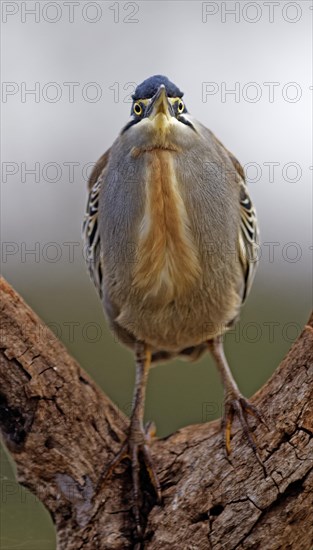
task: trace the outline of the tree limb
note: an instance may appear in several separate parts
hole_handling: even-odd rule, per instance
[[[231,459],[225,458],[219,421],[183,428],[169,437],[152,442],[152,451],[163,491],[163,506],[156,505],[148,477],[143,474],[144,496],[143,514],[146,525],[145,540],[142,546],[136,543],[134,524],[131,512],[131,485],[129,467],[123,466],[96,490],[102,472],[119,449],[127,431],[128,420],[69,355],[64,347],[10,286],[1,278],[1,340],[0,395],[1,427],[4,440],[17,465],[18,480],[35,494],[51,513],[57,532],[59,550],[144,548],[150,550],[202,550],[286,549],[311,550],[313,538],[313,315],[285,359],[268,382],[252,399],[267,420],[270,430],[251,419],[266,472],[261,468],[243,436],[238,421],[234,422]]]

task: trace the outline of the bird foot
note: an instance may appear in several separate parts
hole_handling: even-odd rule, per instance
[[[140,479],[140,457],[142,458],[157,497],[157,502],[161,504],[161,488],[154,466],[149,446],[151,441],[154,437],[156,431],[154,423],[148,423],[144,429],[134,421],[130,426],[128,435],[125,441],[117,455],[113,459],[101,477],[98,484],[98,489],[120,463],[126,458],[130,459],[131,465],[132,478],[133,500],[133,511],[136,524],[137,534],[141,538],[143,534],[142,525],[140,514],[141,502]]]
[[[264,470],[264,465],[260,457],[255,439],[247,421],[247,415],[249,414],[253,416],[267,427],[266,423],[263,417],[256,407],[243,397],[239,392],[233,392],[226,396],[224,407],[224,414],[222,422],[222,426],[224,430],[225,438],[225,446],[227,457],[231,451],[231,447],[230,443],[231,439],[231,431],[234,415],[237,415],[241,424],[244,433],[258,461]]]

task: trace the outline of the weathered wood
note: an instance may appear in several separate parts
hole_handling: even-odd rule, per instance
[[[147,477],[143,478],[145,503],[143,511],[146,527],[144,548],[149,550],[200,549],[228,550],[251,549],[271,550],[280,549],[311,550],[313,538],[313,315],[310,321],[272,377],[253,399],[267,420],[270,430],[250,419],[266,470],[265,474],[243,437],[238,422],[234,422],[231,458],[225,458],[219,421],[183,428],[169,437],[152,443],[152,451],[163,491],[163,506],[157,506]],[[122,466],[96,491],[101,472],[119,449],[128,425],[127,419],[68,354],[64,347],[10,286],[2,279],[0,284],[1,296],[1,342],[0,393],[1,427],[4,440],[17,465],[18,480],[40,498],[51,514],[55,523],[59,550],[100,549],[124,549],[137,547],[131,509],[131,490],[129,468]]]

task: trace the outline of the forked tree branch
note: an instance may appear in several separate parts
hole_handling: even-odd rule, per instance
[[[311,550],[313,538],[313,316],[274,375],[252,399],[269,422],[269,431],[251,417],[266,473],[258,463],[242,435],[238,422],[234,422],[231,458],[225,458],[219,421],[183,428],[169,437],[152,442],[152,451],[163,492],[163,506],[156,505],[147,476],[141,482],[145,486],[143,514],[146,527],[144,543],[137,545],[131,507],[131,488],[129,467],[121,467],[96,491],[101,473],[118,450],[127,430],[128,420],[69,355],[64,347],[10,286],[2,279],[0,284],[1,296],[1,402],[1,425],[4,441],[17,464],[18,480],[36,495],[51,513],[57,532],[59,550],[144,548],[150,550],[196,550],[200,549],[229,550],[249,549],[272,550],[280,549]]]

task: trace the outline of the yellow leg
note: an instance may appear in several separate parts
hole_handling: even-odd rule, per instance
[[[229,455],[231,451],[231,447],[230,443],[231,437],[231,429],[233,417],[233,415],[231,412],[231,416],[226,420],[225,435],[225,444],[227,455]]]
[[[247,413],[254,416],[261,422],[266,425],[264,420],[258,409],[242,396],[234,379],[231,372],[226,358],[224,353],[223,344],[221,337],[216,338],[208,341],[208,347],[214,359],[221,376],[225,391],[224,406],[223,426],[225,437],[225,449],[228,456],[231,451],[231,431],[234,415],[237,415],[241,424],[244,433],[260,464],[264,469],[257,447],[246,418]]]

